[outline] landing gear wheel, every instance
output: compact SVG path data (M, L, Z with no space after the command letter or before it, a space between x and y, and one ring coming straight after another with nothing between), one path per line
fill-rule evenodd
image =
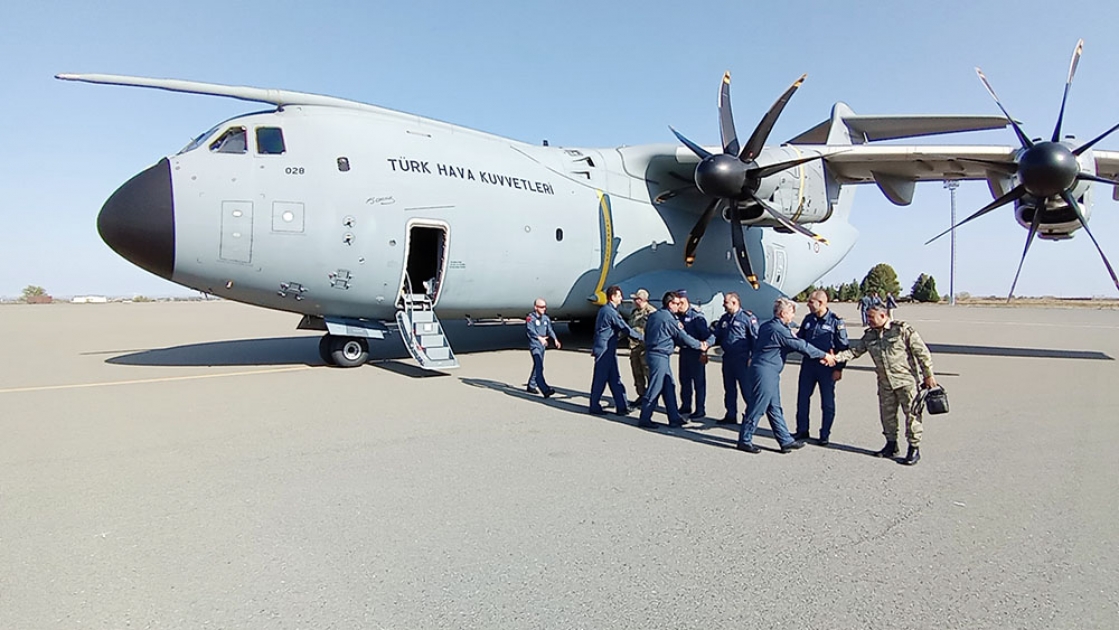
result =
M367 341L363 338L353 337L338 337L330 335L330 355L333 364L344 368L357 367L365 364L369 357Z
M331 354L331 348L332 336L328 334L322 337L318 345L318 350L321 360L327 365L336 365Z

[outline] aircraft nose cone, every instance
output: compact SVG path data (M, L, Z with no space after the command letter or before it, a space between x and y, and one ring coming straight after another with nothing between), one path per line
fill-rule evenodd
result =
M103 206L98 217L98 230L105 243L121 256L140 267L165 279L171 279L174 270L175 248L174 211L169 160L165 159L136 175L116 190Z

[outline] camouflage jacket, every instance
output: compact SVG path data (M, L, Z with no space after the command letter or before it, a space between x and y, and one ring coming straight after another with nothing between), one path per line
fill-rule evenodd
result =
M631 312L628 318L628 323L630 327L644 334L646 322L650 314L658 310L653 306L647 302L642 308L634 308ZM643 340L637 339L630 337L630 348L639 348L645 345Z
M837 361L849 361L869 352L873 361L880 385L887 385L890 389L894 389L911 385L933 375L932 354L915 329L905 321L890 321L882 330L866 328L861 339L850 340L850 349L836 353Z

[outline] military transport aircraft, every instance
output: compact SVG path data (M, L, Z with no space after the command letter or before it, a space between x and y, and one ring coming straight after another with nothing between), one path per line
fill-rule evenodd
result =
M175 283L233 300L303 315L300 329L325 330L319 350L326 362L351 368L367 361L369 339L384 339L394 322L412 356L427 370L458 365L436 316L480 319L519 314L539 295L549 302L553 316L578 321L593 317L609 284L658 293L684 287L698 304L720 305L723 291L739 291L746 307L767 315L775 296L797 293L832 269L854 246L858 233L849 221L855 184L873 182L896 205L910 204L918 180L986 179L997 200L967 220L1011 202L1031 238L1066 238L1087 222L1091 205L1090 183L1119 176L1119 152L1090 151L1099 138L1075 149L1060 139L1060 117L1051 143L1031 142L1009 116L865 116L837 102L829 119L779 146L765 145L773 125L804 77L783 93L743 145L737 138L730 105L728 72L719 88L720 147L710 151L674 131L685 146L663 144L601 148L536 146L429 119L338 98L279 90L109 75L57 75L60 79L230 97L274 106L222 122L122 185L105 203L98 216L98 230L109 247L138 266ZM1004 127L1012 123L1023 147L877 145L875 141Z

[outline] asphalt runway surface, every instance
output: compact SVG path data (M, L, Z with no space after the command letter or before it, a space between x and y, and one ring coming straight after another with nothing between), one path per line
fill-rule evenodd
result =
M559 329L566 348L546 354L547 376L560 395L548 401L523 391L531 365L521 326L447 326L462 369L435 375L416 368L397 338L382 343L370 365L351 370L324 367L317 356L317 335L293 329L299 317L223 302L0 307L0 629L91 628L1116 628L1119 617L1119 310L974 308L903 305L897 316L913 323L933 350L937 378L950 391L951 414L926 418L921 462L913 468L869 455L883 444L869 357L853 362L839 386L833 444L779 455L767 430L758 434L759 456L735 451L734 430L712 424L723 413L719 365L708 365L708 421L683 429L639 430L632 417L586 415L592 361L585 345ZM787 418L795 414L797 364L785 368L782 390ZM854 309L840 304L839 310L860 334ZM632 384L624 355L623 381Z

